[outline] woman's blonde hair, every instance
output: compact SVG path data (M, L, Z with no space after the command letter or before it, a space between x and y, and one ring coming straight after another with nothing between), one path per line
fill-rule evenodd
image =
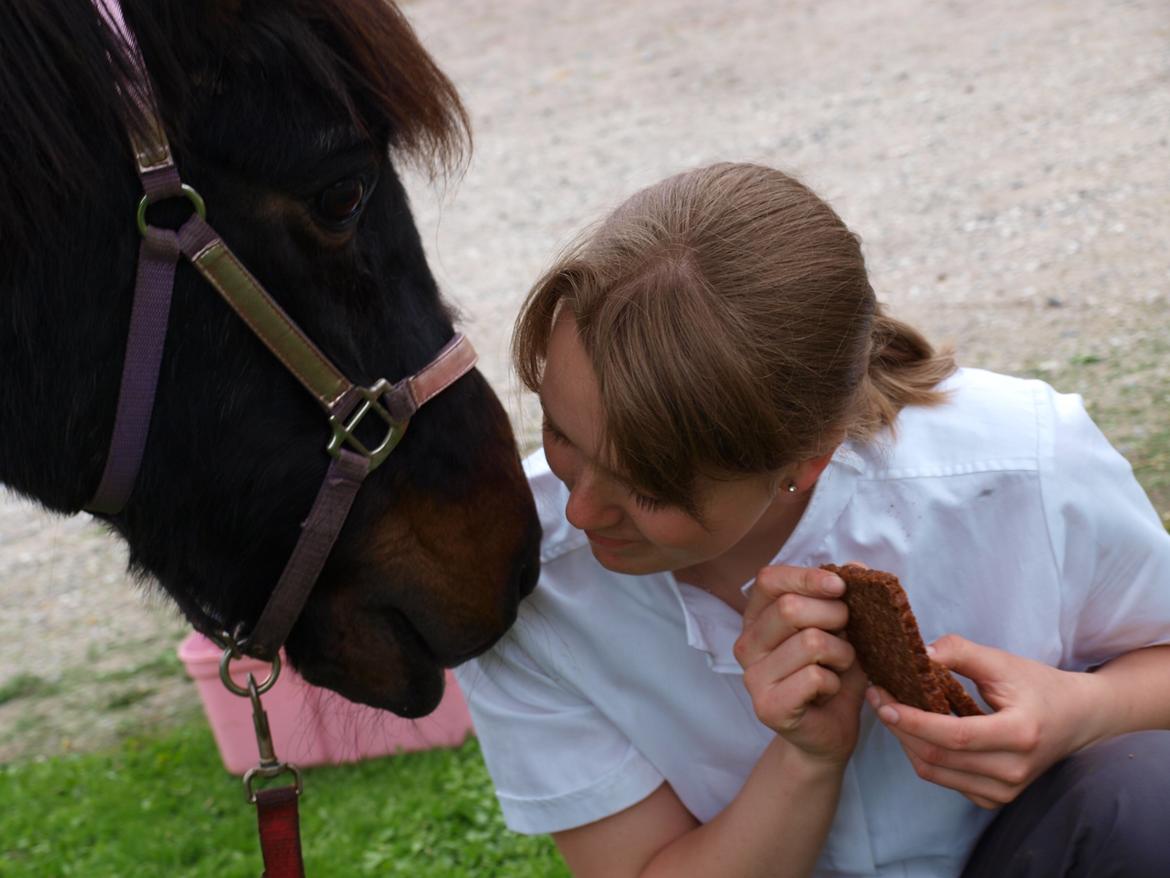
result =
M902 406L939 404L945 397L935 386L956 368L949 353L938 354L917 330L882 313L869 283L859 240L824 201L790 175L760 165L724 163L684 172L638 192L594 228L587 230L538 281L525 301L512 340L515 368L528 389L539 391L552 325L562 308L571 313L598 380L604 411L603 435L609 461L638 488L664 501L694 512L696 475L724 478L781 470L829 451L844 437L865 441L893 423Z

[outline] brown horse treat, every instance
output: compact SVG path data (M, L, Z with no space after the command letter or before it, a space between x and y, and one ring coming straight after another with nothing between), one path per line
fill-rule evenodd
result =
M907 597L896 576L890 573L853 566L828 565L821 568L840 576L847 586L843 599L850 612L845 634L856 651L860 666L874 684L883 688L900 702L920 709L943 714L975 715L983 713L946 668L929 658Z
M948 669L940 664L931 660L938 678L944 689L951 712L959 716L973 716L984 715L982 710Z

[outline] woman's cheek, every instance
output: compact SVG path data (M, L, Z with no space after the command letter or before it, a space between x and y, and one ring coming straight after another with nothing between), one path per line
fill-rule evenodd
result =
M709 536L700 524L680 510L671 508L651 513L634 514L639 531L652 542L664 548L681 551L686 551L701 547Z

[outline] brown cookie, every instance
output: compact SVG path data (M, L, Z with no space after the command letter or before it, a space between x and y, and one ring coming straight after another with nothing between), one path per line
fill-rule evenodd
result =
M983 711L954 676L945 666L932 661L938 678L943 687L949 705L952 712L960 716L974 716L983 715Z
M840 576L847 586L843 599L850 612L845 634L855 649L860 666L872 682L888 691L898 701L924 710L945 714L955 712L961 715L982 713L946 668L932 661L927 654L907 597L896 576L889 573L852 566L843 567L829 564L821 567Z

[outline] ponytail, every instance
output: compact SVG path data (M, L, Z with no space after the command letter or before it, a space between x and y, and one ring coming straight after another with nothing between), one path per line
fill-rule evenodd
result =
M860 386L856 418L848 431L851 439L867 440L884 428L892 427L899 412L907 405L937 405L946 401L946 393L937 389L937 385L957 370L951 349L936 350L922 334L910 325L887 315L879 304L871 333L871 347L867 369Z

